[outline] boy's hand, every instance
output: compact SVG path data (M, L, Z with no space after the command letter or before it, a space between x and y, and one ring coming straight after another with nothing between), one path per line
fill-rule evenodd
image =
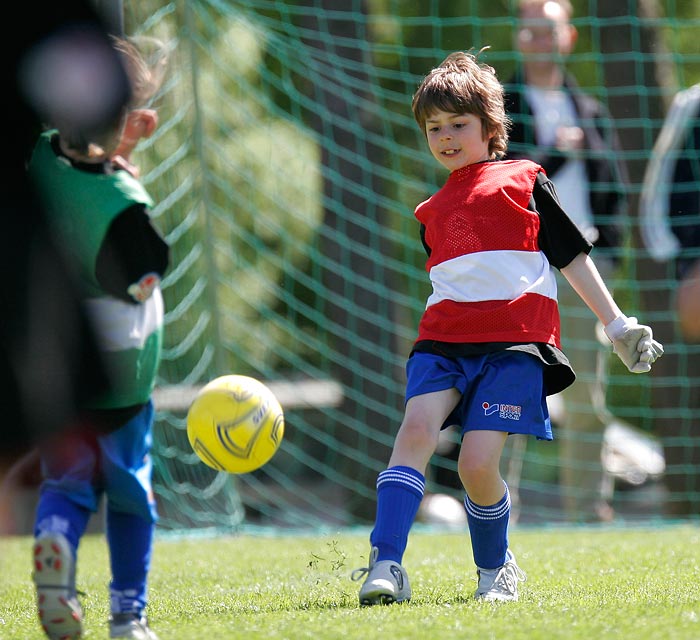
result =
M642 373L650 371L652 363L662 355L664 351L663 346L657 341L653 339L653 333L650 327L638 324L637 318L621 315L604 327L604 331L613 344L613 349L631 373Z
M141 303L146 301L153 293L156 287L160 285L161 280L159 275L155 273L149 273L141 277L139 281L132 284L128 287L127 291L134 301Z

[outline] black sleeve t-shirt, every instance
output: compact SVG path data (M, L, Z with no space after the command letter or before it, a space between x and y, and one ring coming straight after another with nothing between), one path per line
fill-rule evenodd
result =
M562 208L559 202L555 186L541 170L536 179L529 208L540 215L540 229L538 237L539 247L553 267L559 270L566 267L581 253L589 254L593 247ZM415 342L411 353L420 352L433 353L447 357L464 357L507 350L521 351L536 357L543 365L544 380L548 395L557 393L574 382L575 374L565 354L555 346L542 343L452 343L429 340ZM425 227L421 224L420 231L421 240L428 255L432 252L425 240Z

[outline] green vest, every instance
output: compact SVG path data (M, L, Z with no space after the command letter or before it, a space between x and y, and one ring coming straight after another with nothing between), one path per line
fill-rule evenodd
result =
M134 204L152 206L153 202L141 183L127 172L120 170L108 175L82 171L71 166L69 162L54 153L49 140L56 131L49 131L41 135L30 162L29 169L49 213L49 219L65 249L76 265L86 307L95 327L112 381L110 393L91 404L90 408L104 409L125 407L146 402L152 394L161 354L164 310L159 287L145 303L134 304L114 298L102 289L95 275L97 256L111 224L120 213Z

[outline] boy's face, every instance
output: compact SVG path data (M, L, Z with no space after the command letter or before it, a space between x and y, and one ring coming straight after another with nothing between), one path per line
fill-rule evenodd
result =
M471 164L484 161L489 159L489 143L490 137L484 137L482 130L482 121L480 117L470 113L460 114L438 110L430 114L425 124L425 131L430 150L439 163L451 172Z

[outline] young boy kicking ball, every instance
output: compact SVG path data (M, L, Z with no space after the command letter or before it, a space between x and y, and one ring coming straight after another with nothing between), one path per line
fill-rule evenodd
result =
M525 577L508 545L509 491L499 471L499 462L508 434L527 434L543 440L553 440L546 398L574 383L575 375L560 346L560 325L554 269L558 269L602 323L616 353L631 372L647 372L664 349L653 337L651 329L622 314L588 254L593 248L559 205L556 192L541 166L529 160L499 161L506 151L509 121L504 108L503 89L492 68L470 53L455 52L427 75L413 97L412 110L435 159L450 172L444 187L416 208L432 288L407 365L406 411L387 467L377 478L377 509L368 567L352 572L355 581L367 576L358 594L361 605L385 604L410 600L412 590L402 562L408 535L425 490L425 469L435 450L441 428L459 424L463 436L457 468L466 493L464 501L478 579L475 597L491 601L518 600L518 583Z

